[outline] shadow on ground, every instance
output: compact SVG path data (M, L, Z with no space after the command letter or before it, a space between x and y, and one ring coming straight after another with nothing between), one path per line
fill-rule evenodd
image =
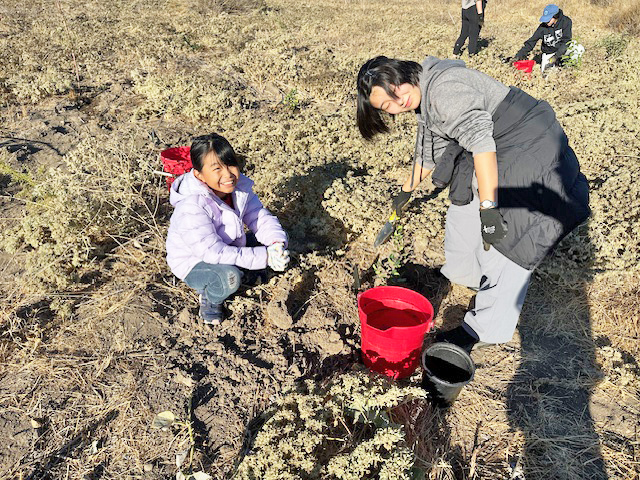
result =
M520 320L521 362L507 390L508 417L511 426L523 432L526 442L519 458L512 459L512 465L519 464L525 478L539 478L542 473L554 472L553 476L544 478L572 479L577 478L604 479L608 477L601 454L600 443L590 411L590 401L593 389L602 376L595 358L595 344L592 334L587 288L592 278L592 258L582 266L580 281L574 285L554 284L546 276L534 275L529 294L530 301L535 298L536 313L525 310ZM557 324L549 326L548 316L555 317Z
M339 162L331 162L323 165L314 166L304 174L291 177L279 188L276 197L284 202L283 208L278 209L278 216L283 226L290 236L290 247L294 252L305 253L324 248L334 249L343 247L347 242L348 229L338 220L325 211L322 205L324 193L334 180L345 176L354 168ZM364 175L366 171L356 171L355 176Z

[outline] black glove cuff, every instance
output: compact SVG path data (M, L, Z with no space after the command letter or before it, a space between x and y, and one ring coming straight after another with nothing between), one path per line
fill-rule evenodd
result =
M399 193L394 197L392 204L394 209L399 216L403 207L407 204L411 197L412 193L410 192L406 192L401 189Z
M482 237L485 242L491 244L498 242L503 238L504 238L507 232L507 226L498 208L491 208L480 210L481 228Z
M490 208L480 209L480 215L482 223L494 223L498 221L502 221L502 215L497 207Z

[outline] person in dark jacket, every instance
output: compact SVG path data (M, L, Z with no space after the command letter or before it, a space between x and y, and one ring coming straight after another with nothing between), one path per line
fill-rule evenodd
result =
M436 186L449 185L450 206L447 213L445 229L445 263L440 270L449 280L477 291L475 307L466 313L460 326L436 336L436 340L454 343L469 351L479 342L494 344L510 341L516 327L533 270L561 239L589 216L588 185L566 136L549 104L532 97L518 88L508 87L484 73L466 67L462 60L443 60L428 56L422 64L379 56L369 60L360 69L357 80L357 124L365 140L390 130L382 115L415 112L418 125L413 170L392 202L398 212L410 200L411 192L430 173Z
M534 48L539 40L542 40L541 48L543 56L543 64L550 63L560 64L562 56L566 53L568 45L572 38L572 21L568 16L564 15L561 9L557 5L551 4L544 8L543 14L540 18L540 24L534 33L524 44L514 57L515 60L524 60Z
M462 11L461 20L461 29L460 34L455 43L453 51L454 55L460 55L463 46L468 37L469 40L468 52L470 56L478 53L478 39L480 31L484 23L484 9L486 5L486 0L461 0Z

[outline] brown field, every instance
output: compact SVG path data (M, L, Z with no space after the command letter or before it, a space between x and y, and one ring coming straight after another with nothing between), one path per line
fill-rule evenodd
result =
M437 308L436 327L459 323L473 292L445 281L436 270L442 263L446 192L434 195L428 181L415 196L396 236L376 252L371 243L390 212L390 199L409 170L416 124L411 115L396 119L391 134L369 144L362 141L355 125L355 74L365 60L378 54L420 61L427 55L449 57L460 25L458 1L146 0L24 2L4 0L0 6L0 281L0 478L16 479L165 479L190 468L215 478L440 479L640 479L640 238L640 50L637 1L566 1L560 5L574 21L574 35L586 48L583 65L542 78L537 68L528 79L502 63L532 33L545 2L490 0L482 35L488 47L467 64L548 101L554 107L591 184L592 219L569 236L535 272L516 336L508 344L473 352L477 376L448 411L435 410L416 393L420 373L396 386L368 378L359 363L359 324L351 272L358 266L364 285L401 284L425 294ZM196 294L173 277L165 262L164 240L171 212L158 153L211 130L223 134L243 157L260 199L280 218L291 237L292 268L229 302L231 317L213 331L198 322ZM151 428L156 413L169 410L181 421L163 430ZM370 439L382 417L395 437ZM259 462L274 464L270 473L250 474ZM311 458L316 470L299 466Z

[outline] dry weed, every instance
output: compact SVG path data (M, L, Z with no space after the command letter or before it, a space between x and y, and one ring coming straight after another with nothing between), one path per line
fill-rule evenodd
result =
M380 378L374 378L365 373L351 373L334 378L324 387L311 382L299 386L297 390L283 395L270 412L265 413L265 423L257 435L251 452L243 459L234 478L249 479L318 478L352 480L364 478L378 478L382 480L409 479L414 460L412 452L405 444L405 436L402 426L393 422L393 411L413 398L423 398L425 394L421 389L409 387L401 388Z
M45 283L58 288L68 288L79 279L81 272L88 273L97 260L110 253L114 247L125 243L144 232L149 232L161 239L163 235L154 218L158 208L158 198L153 196L158 182L150 174L155 163L154 155L137 147L135 135L127 139L119 138L116 143L106 145L89 138L63 158L63 166L38 173L33 187L23 191L21 196L25 202L25 214L19 224L2 232L0 242L10 254L26 248L26 267L31 272L26 278L33 287Z
M640 4L636 3L630 5L615 12L611 16L609 20L609 26L619 32L625 33L636 36L640 36Z

